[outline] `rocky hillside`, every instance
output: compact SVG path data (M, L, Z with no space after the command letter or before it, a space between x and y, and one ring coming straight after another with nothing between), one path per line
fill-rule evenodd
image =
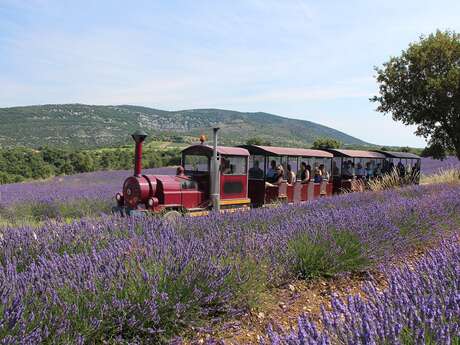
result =
M295 146L309 146L317 137L329 137L337 139L347 145L367 146L367 143L337 130L308 121L291 119L267 113L248 113L216 109L199 109L176 111L166 111L144 107L126 105L116 106L98 106L78 104L59 104L52 105L0 108L0 147L18 146L39 147L43 145L78 148L88 148L110 146L130 143L129 134L141 127L154 139L186 143L195 141L200 134L205 133L210 134L210 129L214 126L221 127L221 142L230 145L243 144L250 138L257 137L274 145Z

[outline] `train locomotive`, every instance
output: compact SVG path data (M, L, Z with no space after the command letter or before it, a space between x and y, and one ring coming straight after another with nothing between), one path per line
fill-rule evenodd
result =
M176 175L150 175L142 174L142 147L147 134L140 130L131 135L135 142L134 174L124 181L122 192L116 194L117 206L113 207L114 212L124 215L139 216L148 213L163 214L166 218L183 214L204 215L213 210L221 211L264 206L279 202L288 203L299 203L309 201L317 198L330 196L350 188L356 176L348 176L347 167L352 165L363 169L372 167L373 171L386 170L398 166L420 170L420 157L411 153L403 152L348 150L331 149L321 150L253 145L243 145L236 147L221 146L217 145L219 128L213 128L213 145L208 145L202 135L199 144L194 144L182 150L181 164ZM275 186L266 182L270 165L289 167L291 171L298 171L302 164L311 167L323 166L329 177L316 182L312 179L306 183L300 180L290 183L283 181Z

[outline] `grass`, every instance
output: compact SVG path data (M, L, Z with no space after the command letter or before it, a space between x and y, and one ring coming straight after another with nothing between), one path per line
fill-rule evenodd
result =
M107 201L95 199L80 199L66 202L46 202L42 201L32 202L14 205L10 207L0 207L0 227L5 226L18 226L25 225L38 226L47 220L59 220L68 222L85 217L96 217L102 214L110 214L113 205L111 201Z
M308 279L320 277L330 277L340 272L351 272L361 270L368 266L369 262L364 253L364 249L358 238L353 234L347 231L339 231L333 230L328 236L324 235L320 235L312 239L310 234L300 234L296 238L292 239L288 245L288 250L293 259L293 268L295 275L302 279Z
M422 175L421 178L420 183L423 184L430 184L453 183L460 183L460 168L453 168L451 169L442 169L436 173L435 174L427 175Z

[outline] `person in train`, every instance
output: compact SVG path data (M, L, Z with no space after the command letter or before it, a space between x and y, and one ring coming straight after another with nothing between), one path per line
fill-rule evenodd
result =
M346 161L348 162L344 162L343 169L343 177L346 179L353 179L354 175L354 169L353 164L351 160Z
M366 170L365 168L366 174L366 178L369 179L373 179L374 175L374 171L371 166L371 162L367 162L366 165Z
M277 174L277 170L276 161L274 160L273 159L270 163L270 167L267 172L266 174L267 180L268 182L272 182L276 181Z
M284 170L282 166L283 165L278 165L275 170L276 174L273 180L273 182L270 182L266 181L265 184L266 186L271 187L279 186L281 183L285 181L284 178Z
M314 183L321 183L322 181L322 174L320 169L318 168L320 167L315 167L314 172Z
M289 164L287 164L287 183L292 185L293 184L296 182L296 175L292 170L292 166Z
M379 178L382 176L382 171L380 162L379 164L378 162L374 171L374 177Z
M221 160L221 168L222 174L230 174L231 172L230 162L227 159L223 158Z
M259 179L263 179L264 175L264 173L262 169L261 169L259 165L259 161L255 160L253 164L253 167L249 169L249 176L250 178Z
M400 161L397 165L397 171L399 176L401 177L405 177L405 174L406 170L403 163Z
M178 177L180 177L184 178L188 176L185 175L185 171L183 166L178 166L176 170L176 176Z
M322 181L326 181L326 182L328 181L330 177L329 172L325 169L325 165L324 164L320 164L319 168L321 175L321 177Z
M310 179L310 171L308 168L308 164L307 166L306 162L301 162L300 169L300 173L299 175L301 183L308 183Z
M359 162L357 166L356 173L357 178L360 179L364 179L366 175L366 172L361 163Z

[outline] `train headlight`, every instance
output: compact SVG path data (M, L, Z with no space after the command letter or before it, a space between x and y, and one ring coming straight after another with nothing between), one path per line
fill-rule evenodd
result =
M154 205L154 200L152 198L148 198L147 203L147 204L149 207L153 207Z
M116 196L116 200L119 202L121 202L123 198L121 193L117 193Z

